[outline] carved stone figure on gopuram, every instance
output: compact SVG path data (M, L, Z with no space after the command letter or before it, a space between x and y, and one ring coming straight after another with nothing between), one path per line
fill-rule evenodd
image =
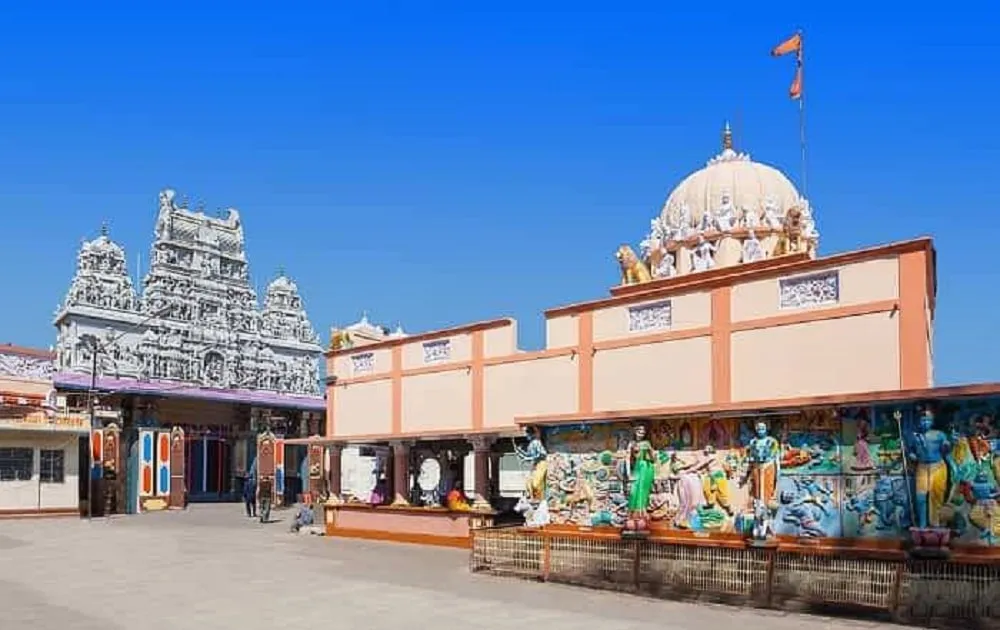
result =
M98 344L98 374L108 377L177 381L197 387L258 390L297 395L319 396L318 361L322 348L306 313L296 284L282 273L268 284L261 309L250 279L240 212L229 208L222 217L211 217L178 201L172 189L160 192L153 244L140 298L127 269L125 252L103 228L99 237L82 245L71 285L55 316L57 368L60 372L90 373L93 347Z
M621 245L616 255L622 273L621 284L628 285L742 264L748 264L779 256L801 254L815 257L819 239L811 206L787 177L775 168L752 160L748 154L734 150L732 133L727 123L722 136L722 151L707 162L705 167L687 176L669 195L659 215L651 221L650 231L640 244L637 256L629 245Z

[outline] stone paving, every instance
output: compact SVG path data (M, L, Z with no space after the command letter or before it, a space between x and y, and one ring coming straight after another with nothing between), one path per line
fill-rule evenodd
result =
M193 506L187 511L105 519L0 520L0 630L142 630L327 628L369 630L410 628L465 629L529 628L533 630L594 629L697 629L720 628L795 630L884 627L883 624L698 604L677 603L565 586L469 575L465 551L288 534L289 512L275 512L276 523L262 525L243 516L239 505Z

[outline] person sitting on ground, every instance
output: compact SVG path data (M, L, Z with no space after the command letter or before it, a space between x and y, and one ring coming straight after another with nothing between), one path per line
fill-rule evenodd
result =
M307 504L302 504L299 509L291 525L291 532L296 533L300 531L302 527L311 526L314 524L314 513L312 507Z

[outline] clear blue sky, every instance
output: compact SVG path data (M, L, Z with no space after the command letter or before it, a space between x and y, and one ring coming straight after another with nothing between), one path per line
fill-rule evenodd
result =
M281 12L251 4L174 2L155 9L91 3L6 8L0 27L0 264L5 282L0 339L37 347L54 342L51 314L68 287L80 238L95 236L104 219L131 256L147 259L159 190L167 185L213 209L232 205L243 213L254 282L265 282L282 266L297 280L317 330L352 322L366 309L374 319L415 332L510 314L520 320L522 347L541 347L544 308L605 295L618 276L611 253L621 241L638 242L674 184L716 152L723 121L738 119L738 147L798 178L797 107L786 98L793 60L769 58L768 50L800 26L806 30L810 191L827 253L924 235L937 238L940 289L935 342L938 383L999 380L997 215L1000 154L998 11L984 2L943 5L856 3L711 3L712 11L662 3L609 13L584 3L492 3L503 10L469 10L466 2L435 2L436 10L331 8L382 3L287 3Z

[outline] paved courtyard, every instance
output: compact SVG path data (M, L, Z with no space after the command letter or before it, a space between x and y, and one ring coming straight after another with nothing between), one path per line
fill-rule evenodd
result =
M274 515L283 520L266 526L244 518L238 505L194 506L188 511L89 521L75 519L0 521L0 627L13 630L214 629L336 628L366 630L411 628L528 628L546 630L597 628L604 630L725 628L783 630L875 628L881 624L703 605L676 603L571 587L469 575L464 551L291 535L287 531L288 512Z

